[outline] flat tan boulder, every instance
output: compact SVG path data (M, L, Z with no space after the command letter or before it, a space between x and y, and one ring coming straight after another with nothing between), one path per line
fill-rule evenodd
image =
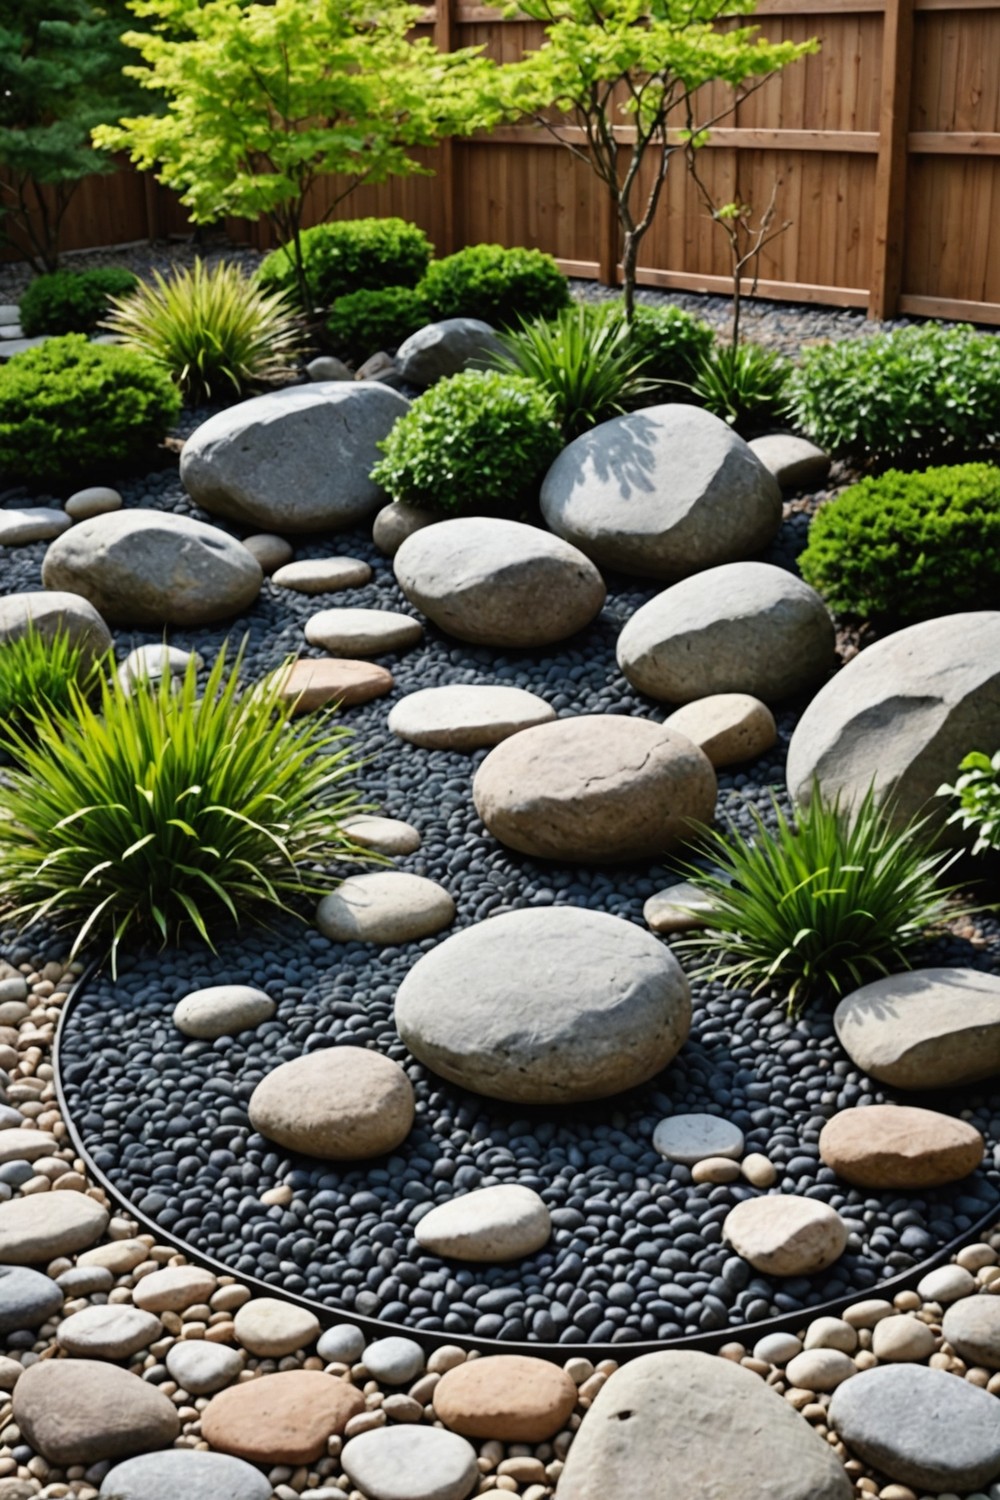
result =
M841 1111L825 1124L818 1140L822 1162L855 1187L913 1190L940 1186L961 1180L980 1165L986 1148L981 1133L968 1123L933 1110L907 1106L877 1105Z
M688 737L702 749L716 768L753 760L772 747L777 741L777 730L773 714L766 704L751 695L742 693L721 693L694 700L678 709L664 720L664 726Z
M339 658L327 659L301 658L281 673L281 699L295 705L294 711L296 715L313 711L334 704L344 707L354 706L384 695L392 689L394 679L389 671L370 662Z
M391 1059L365 1047L329 1046L277 1066L260 1081L250 1098L249 1115L255 1131L289 1150L328 1160L353 1160L382 1155L396 1148L408 1134L414 1118L414 1091L403 1069Z
M323 1372L299 1370L281 1372L229 1387L212 1398L201 1417L202 1435L213 1449L263 1465L286 1464L310 1464L326 1454L329 1437L342 1433L350 1419L365 1409L364 1395L356 1387Z
M476 1262L497 1263L516 1259L532 1253L546 1244L551 1234L551 1217L543 1199L532 1189L516 1184L500 1184L467 1193L435 1207L418 1222L413 1235L422 1248L445 1257Z
M723 1236L733 1249L756 1269L767 1274L782 1276L810 1275L829 1267L844 1253L849 1232L840 1215L825 1203L797 1195L780 1194L745 1200L732 1209L723 1223Z
M456 910L453 898L440 884L426 877L399 870L381 870L347 877L318 903L316 918L317 928L330 940L338 942L356 941L389 945L414 941L440 931L454 922Z
M537 695L522 688L494 684L484 685L451 684L416 691L399 700L390 711L387 727L400 739L425 748L440 748L463 751L492 746L522 730L555 719L555 710Z
M433 1398L434 1414L447 1428L469 1438L489 1438L503 1442L545 1442L564 1427L576 1404L577 1387L566 1371L549 1361L521 1355L494 1355L466 1362L445 1373L435 1388Z
M40 1361L21 1374L13 1392L13 1414L23 1439L52 1464L62 1466L94 1463L169 1447L181 1431L176 1406L153 1385L106 1361L78 1358Z

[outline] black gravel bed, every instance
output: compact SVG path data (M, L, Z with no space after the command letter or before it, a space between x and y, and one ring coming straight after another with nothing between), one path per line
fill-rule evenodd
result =
M933 1256L1000 1203L1000 1103L975 1090L924 1101L972 1120L988 1139L985 1168L949 1190L881 1197L845 1188L818 1160L819 1129L837 1110L893 1096L858 1072L842 1053L823 1007L790 1020L780 1001L695 980L692 1037L670 1068L641 1090L580 1109L511 1109L443 1083L408 1056L392 1024L393 996L414 961L450 934L394 948L334 943L289 919L271 931L217 932L218 955L195 946L127 959L115 984L106 972L93 977L65 1020L60 1049L61 1080L73 1125L112 1187L169 1235L288 1294L428 1332L545 1344L623 1344L732 1330L872 1290ZM398 866L439 880L456 899L458 929L514 908L568 904L605 911L641 924L643 900L679 875L669 864L608 869L551 866L507 852L485 833L470 800L472 774L485 755L422 750L396 741L386 728L387 710L404 694L432 684L499 681L530 688L565 715L618 712L661 721L669 711L634 694L617 669L613 648L621 625L659 586L610 578L608 604L589 630L556 649L505 655L451 641L429 626L423 644L397 658L380 658L396 676L390 696L344 712L366 764L355 780L364 801L418 826L424 843ZM352 1167L311 1161L276 1148L250 1129L246 1107L256 1083L279 1063L338 1042L375 1047L403 1064L417 1091L417 1123L404 1145L390 1158ZM768 1280L723 1246L721 1223L750 1187L693 1185L689 1169L662 1161L650 1141L663 1116L693 1110L726 1116L779 1168L778 1189L830 1202L850 1224L848 1252L827 1273L809 1278ZM301 630L311 613L335 603L410 610L366 532L299 539L296 556L352 555L370 560L376 576L365 588L312 599L265 584L254 610L223 628L171 632L171 642L211 658L224 639L247 639L246 675L261 676L290 652L310 653ZM512 1181L536 1188L552 1210L554 1233L547 1248L513 1265L464 1267L419 1250L412 1228L430 1206L475 1188ZM185 1039L171 1024L173 1005L192 989L225 982L259 984L279 1003L275 1018L251 1032L209 1043ZM784 800L784 757L801 704L779 714L780 742L764 759L720 778L719 811L748 833L751 805L770 815L772 790ZM981 946L954 936L929 946L924 961L1000 971L1000 923L977 917ZM122 485L127 504L198 515L171 468ZM0 552L1 590L38 588L44 544ZM809 519L790 506L771 561L793 568ZM160 634L122 631L115 642L120 655ZM261 1193L284 1184L293 1190L288 1207L261 1204ZM531 953L524 954L524 983L531 983Z

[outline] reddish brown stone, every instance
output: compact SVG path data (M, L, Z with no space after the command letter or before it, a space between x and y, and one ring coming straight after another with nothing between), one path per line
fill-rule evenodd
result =
M388 693L393 686L393 676L386 669L366 661L338 658L317 659L301 658L282 676L281 697L286 701L294 701L296 714L306 713L334 703L347 707L363 703Z
M854 1186L874 1188L918 1189L940 1186L960 1180L981 1165L985 1146L979 1131L966 1122L932 1110L908 1106L876 1105L842 1111L831 1119L822 1129L819 1145L821 1159L841 1177Z
M516 1442L540 1442L548 1440L564 1427L576 1404L577 1387L561 1367L542 1359L516 1355L500 1355L471 1360L448 1371L434 1389L433 1403L435 1414L448 1428L467 1437Z
M310 1464L325 1454L329 1436L341 1433L351 1417L366 1409L362 1393L339 1378L316 1371L291 1371L265 1376L230 1387L213 1398L202 1413L202 1435L212 1448L260 1464Z

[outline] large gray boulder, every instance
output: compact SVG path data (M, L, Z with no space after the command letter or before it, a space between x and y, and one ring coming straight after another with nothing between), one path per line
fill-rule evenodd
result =
M162 1452L134 1457L114 1466L102 1481L100 1495L118 1500L200 1500L271 1500L272 1485L258 1470L242 1460L230 1456L194 1450L171 1449Z
M565 639L588 625L603 607L606 590L597 568L578 550L541 529L510 520L468 516L428 526L404 539L394 556L394 572L405 597L445 632L470 643L507 648L522 648L545 645Z
M368 477L380 454L377 446L408 407L406 399L380 382L336 382L290 387L250 399L208 418L185 443L180 462L181 479L193 499L209 512L259 528L286 533L338 530L368 519L386 502L385 491Z
M950 809L947 800L934 798L939 784L954 781L960 760L972 749L994 750L1000 742L1000 611L983 611L942 617L900 630L860 653L820 690L804 713L792 737L787 762L787 784L794 798L807 801L815 778L826 798L839 797L843 806L855 805L873 783L878 799L890 802L898 826L920 812L929 812L934 826L941 827Z
M402 379L409 385L424 387L461 372L473 365L484 366L490 363L493 356L503 352L503 348L491 324L473 318L459 317L429 324L406 339L396 352L396 363Z
M0 598L0 646L23 637L32 628L45 640L50 641L62 631L71 643L92 659L102 656L112 645L112 635L107 625L90 600L77 593L46 589L13 594Z
M702 1352L666 1351L643 1356L620 1367L597 1395L576 1436L557 1487L557 1500L606 1500L612 1496L638 1500L821 1500L851 1500L855 1489L831 1449L787 1403L756 1376L732 1362Z
M555 1104L607 1097L644 1082L668 1065L688 1037L691 1017L690 991L683 972L667 946L636 925L607 914L579 908L557 907L511 912L460 931L418 960L402 982L395 1001L395 1022L401 1038L416 1058L442 1077L476 1093L517 1103Z
M832 619L819 594L787 570L761 562L735 562L707 570L674 585L639 608L623 628L617 644L617 659L626 678L640 691L665 702L686 703L719 693L740 693L776 703L810 689L827 674L834 662L835 632Z
M570 443L550 467L541 487L541 509L550 529L576 546L600 566L640 576L675 580L723 563L755 556L774 539L782 519L781 493L776 480L748 446L724 422L701 409L679 403L650 408L605 422Z
M961 967L912 970L876 980L848 994L835 1008L833 1020L838 1039L852 1061L873 1078L897 1088L925 1090L969 1084L1000 1073L1000 977Z
M152 511L126 510L81 522L51 544L43 562L42 578L46 588L74 592L87 598L104 618L118 625L158 629L164 626L200 626L236 616L256 602L264 577L259 563L241 543L215 527L186 517Z

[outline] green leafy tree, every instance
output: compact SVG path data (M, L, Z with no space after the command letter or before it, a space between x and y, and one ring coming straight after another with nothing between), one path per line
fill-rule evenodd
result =
M627 315L632 316L639 245L654 219L672 153L692 140L703 144L711 127L770 76L805 54L818 50L817 41L772 43L757 37L757 27L720 28L719 18L752 13L753 0L556 0L519 0L508 8L544 24L546 40L541 47L502 70L504 100L552 131L574 155L589 165L607 189L621 229L624 296ZM706 86L722 82L734 91L723 108L706 100L718 98ZM565 132L566 116L581 132L577 138Z
M492 65L473 48L443 56L428 38L413 40L410 34L421 15L421 8L394 0L276 0L267 4L245 4L238 0L131 0L131 10L150 21L152 33L126 33L125 40L140 53L143 62L126 70L167 104L165 113L134 116L94 133L99 145L128 151L137 167L156 170L161 181L177 190L196 223L228 216L267 220L292 259L303 302L311 305L300 240L307 194L318 177L339 173L343 184L327 215L359 184L425 171L411 153L444 137L493 123L499 111L483 86Z
M38 271L54 270L58 263L60 231L69 203L82 178L115 169L109 155L91 144L91 130L102 123L113 121L136 101L137 89L121 72L130 55L119 39L128 17L122 0L0 0L0 237Z

